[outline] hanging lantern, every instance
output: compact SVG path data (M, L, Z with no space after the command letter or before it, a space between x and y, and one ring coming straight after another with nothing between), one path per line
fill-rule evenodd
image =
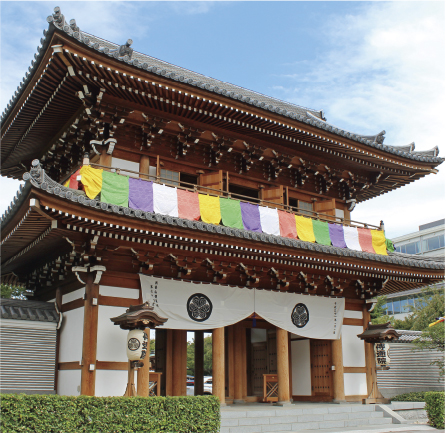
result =
M148 342L148 337L146 333L142 330L138 329L133 330L129 331L127 339L127 356L130 361L137 361L141 360L145 358L147 352Z
M389 343L378 342L380 343L375 343L374 349L375 355L375 359L377 368L379 368L383 370L386 370L390 368L390 358L389 353L390 347Z

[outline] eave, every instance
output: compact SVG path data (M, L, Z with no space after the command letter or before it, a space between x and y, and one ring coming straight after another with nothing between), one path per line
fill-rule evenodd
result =
M339 281L360 281L364 284L380 281L379 293L384 294L421 287L444 279L444 263L433 259L420 260L407 255L396 254L385 256L314 244L293 239L261 234L139 211L90 200L76 192L34 174L31 178L34 186L28 197L13 214L24 215L18 224L17 219L7 215L8 221L3 232L3 247L5 251L2 273L13 272L24 278L30 270L39 269L37 274L46 278L48 272L67 278L66 266L72 266L83 257L95 257L97 245L101 245L103 258L114 263L107 273L130 272L126 260L134 263L131 272L137 272L141 265L142 271L155 268L169 276L172 270L187 279L188 271L207 279L211 275L218 279L229 270L241 275L239 283L229 280L229 284L253 286L273 282L285 290L290 283L297 284L295 273L301 270L316 280L329 275ZM226 269L205 264L207 258L213 263L226 263ZM243 263L245 271L234 271L238 263ZM36 218L44 216L42 227L36 225ZM118 259L113 251L120 249L124 258ZM192 263L187 257L195 259Z
M2 127L3 143L2 175L19 178L32 158L41 158L56 143L64 130L68 130L75 119L82 115L82 101L73 94L87 85L97 93L104 87L106 97L125 107L168 118L173 121L187 121L204 128L208 128L264 145L270 143L278 150L291 157L303 155L310 159L322 161L329 159L345 169L364 173L372 179L379 178L376 183L358 193L357 201L363 201L390 191L436 171L435 167L444 160L436 156L420 156L411 151L412 147L402 150L387 146L335 128L312 116L307 117L288 114L275 109L269 110L243 99L235 99L217 92L181 81L161 71L150 71L139 64L104 54L99 42L92 43L95 37L88 35L90 42L86 43L85 37L76 39L73 32L60 30L51 24L44 43L45 49L40 65L34 72L29 84L21 89L20 94L5 115ZM51 109L57 110L63 102L65 111L61 112L62 118L48 126L46 116L51 119ZM50 73L58 79L45 90L45 80ZM39 118L41 111L50 95L54 95L52 101ZM31 103L37 96L37 91L42 92L38 103L31 107ZM55 45L63 45L54 55L50 47ZM25 98L37 82L36 90L25 102ZM49 65L41 80L37 83L38 77L44 70ZM25 107L18 114L18 108L23 102ZM22 131L30 129L24 140ZM55 91L63 79L62 87ZM66 124L60 129L61 122Z

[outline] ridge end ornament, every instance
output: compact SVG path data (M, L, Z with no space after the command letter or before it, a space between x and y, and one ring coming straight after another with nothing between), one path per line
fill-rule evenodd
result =
M298 328L302 328L306 326L306 325L309 321L309 313L308 309L305 304L301 303L299 303L295 305L291 314L291 320L294 325Z

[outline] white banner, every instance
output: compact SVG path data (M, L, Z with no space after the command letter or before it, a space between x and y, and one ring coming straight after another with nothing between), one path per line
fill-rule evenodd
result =
M232 325L248 317L254 312L259 316L274 325L290 332L307 338L322 339L338 339L343 321L345 302L344 298L331 298L282 292L224 286L213 284L206 284L160 278L140 274L143 302L149 302L160 316L169 319L162 327L168 329L199 330L212 329Z
M303 337L317 339L339 339L344 315L345 302L345 298L333 298L282 292L274 292L266 290L256 290L255 297L255 308L258 315L272 324L285 330Z
M143 302L148 301L155 309L160 316L169 319L162 327L168 329L199 330L212 329L232 325L244 319L253 313L254 297L254 290L250 289L209 284L205 284L159 278L140 274Z

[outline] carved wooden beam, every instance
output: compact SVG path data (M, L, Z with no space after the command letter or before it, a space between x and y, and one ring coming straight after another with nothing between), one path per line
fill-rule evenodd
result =
M279 271L278 271L274 268L270 268L269 272L268 270L268 275L270 275L272 280L275 279L276 281L276 289L279 290L287 290L289 286L290 282L289 281L288 282L285 274L285 272L283 277L281 277Z
M256 273L252 271L249 270L247 266L246 267L243 263L239 263L236 268L236 269L240 271L240 275L243 281L244 276L245 278L245 282L244 284L248 287L256 284L259 282L259 278L256 277Z
M213 274L213 282L216 283L225 283L227 276L228 275L222 271L224 270L218 268L218 267L213 260L212 262L211 260L207 258L201 263L210 270Z
M317 286L314 282L310 282L309 279L309 275L304 273L301 270L297 276L297 279L301 285L305 293L314 294L315 294L317 290Z

